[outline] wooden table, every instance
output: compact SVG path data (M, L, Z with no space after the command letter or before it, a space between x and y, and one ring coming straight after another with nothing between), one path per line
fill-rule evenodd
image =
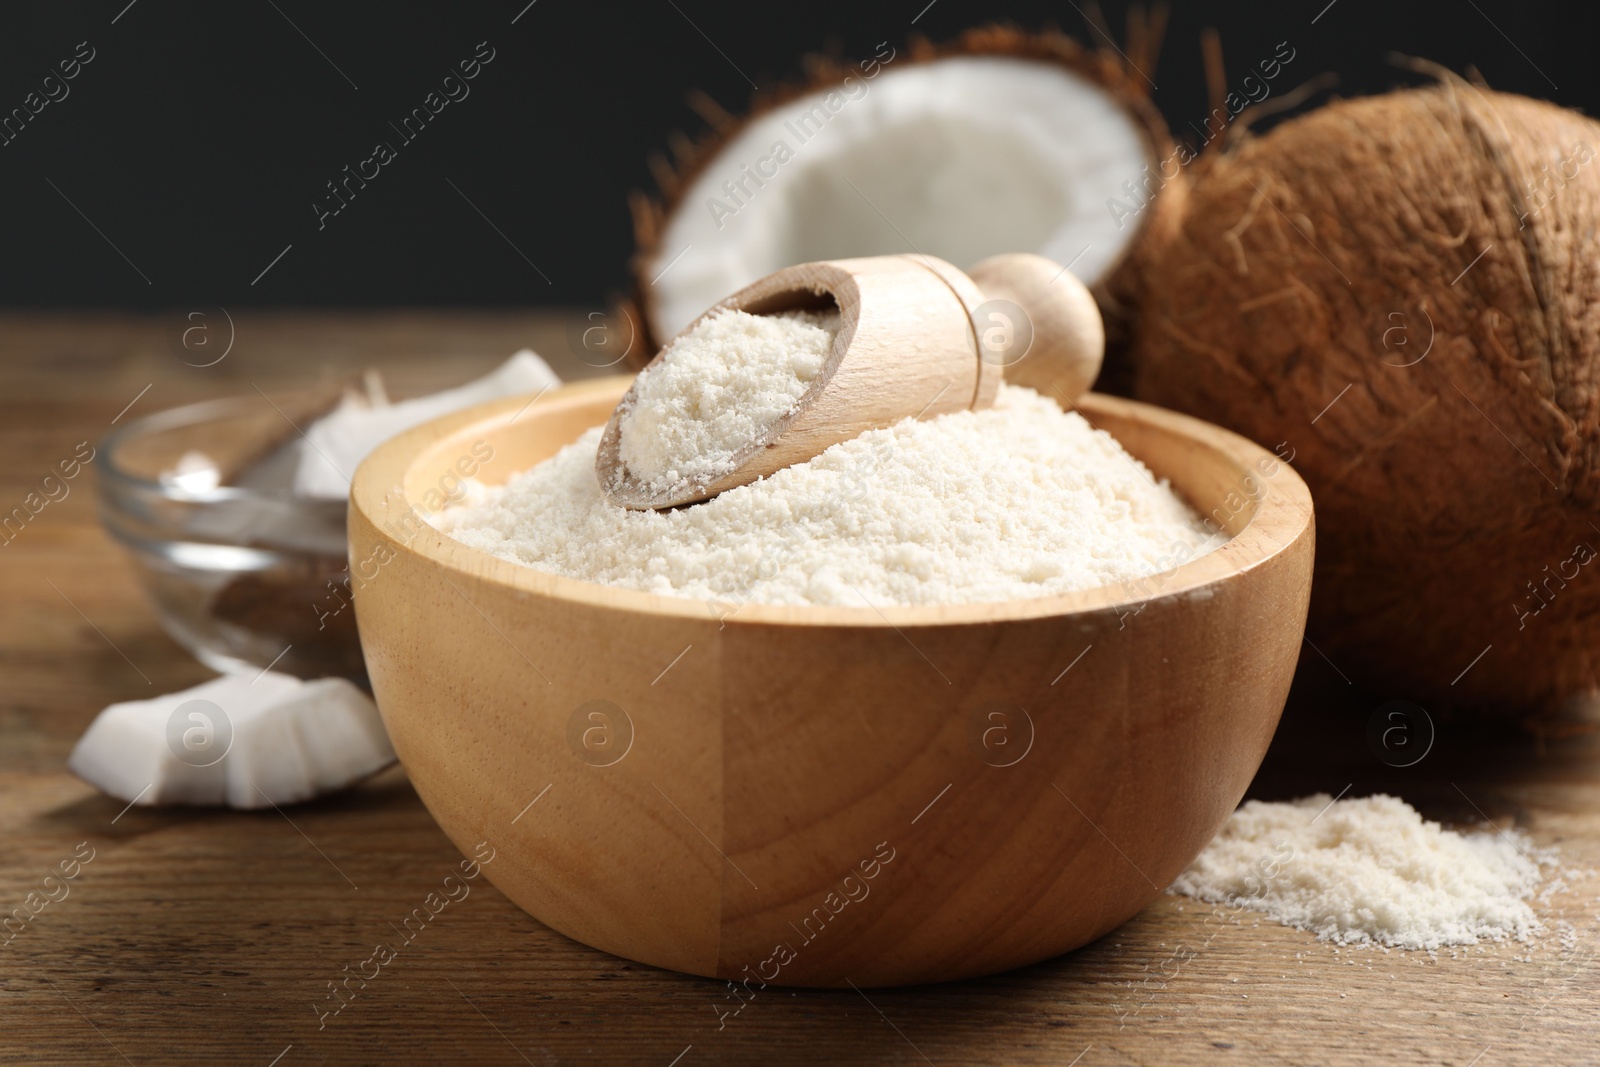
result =
M22 905L59 863L93 852L63 899L50 903L0 950L0 1063L274 1063L446 1062L643 1064L778 1063L1002 1064L1329 1063L1559 1064L1600 1061L1600 880L1576 879L1539 908L1545 919L1571 922L1575 936L1429 955L1342 949L1231 909L1202 926L1212 908L1164 895L1123 928L1077 953L1004 975L935 987L859 993L767 990L719 1027L718 1011L734 1007L724 984L635 965L568 940L521 913L484 882L447 910L338 1015L319 1025L317 1005L459 862L398 767L345 794L278 813L131 808L99 794L63 769L71 745L104 704L191 685L209 675L162 632L119 553L97 526L91 473L0 552L0 913ZM326 366L347 372L376 364L399 395L461 381L530 344L568 376L592 373L569 354L566 318L535 313L238 316L230 355L212 368L186 367L169 350L174 317L0 315L0 502L7 510L80 441L97 441L114 421L197 399L298 386ZM1417 767L1392 769L1375 759L1364 738L1371 708L1309 664L1252 794L1277 799L1319 792L1395 792L1438 819L1520 826L1575 867L1600 867L1600 745L1591 733L1540 743L1513 730L1441 721L1437 746Z

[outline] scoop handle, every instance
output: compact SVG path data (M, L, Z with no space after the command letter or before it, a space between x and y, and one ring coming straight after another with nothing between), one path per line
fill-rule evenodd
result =
M1104 326L1094 298L1080 280L1055 261L1032 253L1007 253L986 258L966 272L987 299L977 310L973 320L986 356L1003 363L1006 382L1028 386L1070 405L1092 386L1102 367L1105 341ZM1017 323L1013 312L998 301L1009 302L1021 310L1025 321ZM1031 329L1031 343L1021 333Z

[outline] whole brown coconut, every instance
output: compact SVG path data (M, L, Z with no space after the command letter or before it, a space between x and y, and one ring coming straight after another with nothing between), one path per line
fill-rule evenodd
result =
M1437 87L1334 103L1196 164L1186 196L1163 197L1161 225L1143 251L1146 292L1132 338L1136 396L1216 421L1279 451L1310 483L1318 511L1319 545L1309 638L1342 674L1378 695L1534 714L1596 687L1600 674L1600 300L1600 164L1600 123L1555 106L1452 81Z

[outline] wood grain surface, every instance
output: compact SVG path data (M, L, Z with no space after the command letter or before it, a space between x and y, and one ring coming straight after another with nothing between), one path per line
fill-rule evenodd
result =
M566 939L530 919L479 878L466 898L398 932L464 858L436 827L397 768L343 795L277 812L124 809L63 770L72 742L105 703L194 684L208 675L160 631L127 566L96 525L92 461L64 499L50 503L0 551L0 913L10 914L65 866L77 874L0 948L0 1062L33 1064L590 1063L691 1067L704 1063L983 1064L1562 1064L1600 1061L1600 879L1572 877L1537 908L1548 923L1570 922L1569 936L1430 955L1336 948L1254 916L1163 895L1121 929L1071 955L991 978L930 987L868 991L765 991L741 1005L723 983L632 965ZM418 314L237 317L235 349L216 367L188 368L169 352L167 318L0 315L0 500L8 511L82 441L95 442L137 395L127 418L198 398L299 387L321 375L382 366L396 396L461 381L530 343L566 375L588 371L569 354L566 321L548 315ZM1356 693L1312 649L1252 796L1392 792L1445 821L1519 826L1574 868L1600 868L1600 743L1588 732L1540 740L1459 721L1439 721L1435 746L1415 767L1389 768L1367 746L1368 717L1394 693ZM325 1016L329 986L361 967L381 941L400 950L336 1015Z

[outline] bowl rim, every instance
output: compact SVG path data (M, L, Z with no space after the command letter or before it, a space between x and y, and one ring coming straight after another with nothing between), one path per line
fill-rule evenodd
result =
M100 478L102 495L117 489L148 492L166 499L184 503L213 504L242 501L265 502L312 511L326 512L328 518L346 509L347 503L344 499L328 499L299 496L287 489L267 490L225 485L203 490L188 489L131 473L118 464L117 459L121 446L143 434L168 430L191 423L219 417L229 410L250 401L251 395L240 393L181 405L141 416L111 430L100 438L97 453L104 455Z
M391 438L364 459L353 478L349 507L393 553L447 572L452 578L498 586L509 592L665 618L684 618L740 625L894 628L985 624L1107 612L1136 613L1150 603L1191 595L1208 596L1207 588L1241 576L1286 553L1314 531L1313 503L1308 487L1289 463L1251 440L1199 419L1137 401L1089 393L1074 407L1094 424L1096 414L1143 421L1161 432L1181 436L1234 462L1241 473L1269 460L1275 466L1270 485L1244 526L1214 549L1166 571L1139 579L1077 591L1019 600L930 605L792 605L743 602L726 612L729 601L663 595L581 580L508 561L455 540L422 518L430 510L402 497L412 467L445 444L500 431L535 407L552 414L588 406L605 397L618 401L634 379L630 374L566 384L543 393L498 399L438 417ZM403 517L419 526L404 542L390 532ZM360 524L348 522L353 560Z

